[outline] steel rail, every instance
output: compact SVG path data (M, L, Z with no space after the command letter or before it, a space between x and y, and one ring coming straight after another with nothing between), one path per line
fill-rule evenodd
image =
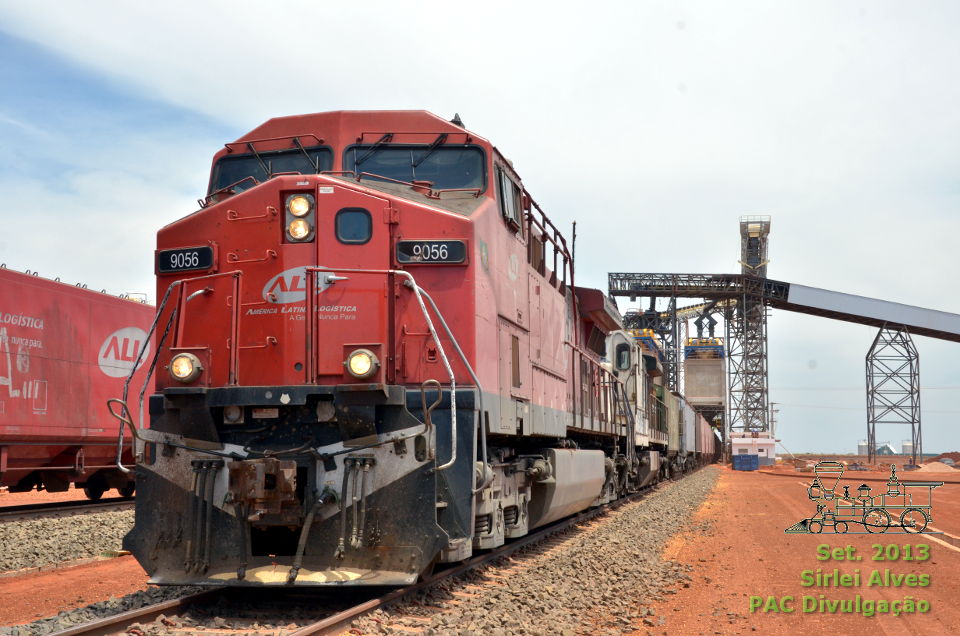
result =
M78 500L62 502L52 502L0 507L0 523L21 520L31 518L48 516L59 513L94 513L105 509L116 508L122 509L133 508L135 503L133 499L119 497L100 500Z
M111 616L89 623L73 627L53 633L57 636L105 636L111 634L123 633L133 623L154 621L162 614L172 609L186 608L198 603L217 596L228 588L214 588L176 599L146 606Z

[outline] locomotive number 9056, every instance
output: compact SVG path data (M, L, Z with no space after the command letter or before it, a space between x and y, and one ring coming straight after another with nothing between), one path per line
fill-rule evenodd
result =
M204 270L210 269L213 265L213 249L209 246L200 246L202 247L182 248L157 251L157 269L159 273L166 273L187 271Z
M466 258L466 248L463 241L453 240L411 240L397 242L397 262L403 264L454 264L463 263Z

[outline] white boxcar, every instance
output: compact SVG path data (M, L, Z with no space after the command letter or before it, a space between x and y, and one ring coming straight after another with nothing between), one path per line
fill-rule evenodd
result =
M688 454L694 454L697 450L697 420L698 416L682 397L680 400L682 428L682 442L681 447Z

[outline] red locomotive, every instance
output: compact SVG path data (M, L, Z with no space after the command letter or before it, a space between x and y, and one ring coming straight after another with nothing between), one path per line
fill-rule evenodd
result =
M158 306L156 392L149 400L150 428L139 429L136 526L125 542L156 583L220 585L404 584L438 562L456 561L584 508L610 500L659 477L666 435L646 433L639 399L627 397L623 381L601 365L609 334L621 329L619 313L603 292L574 287L573 260L565 240L524 188L514 168L490 142L451 122L422 111L335 112L272 119L215 154L208 194L198 211L160 230L156 255ZM638 347L618 352L617 374L644 373Z
M15 492L42 489L54 492L67 490L71 483L84 488L88 497L98 500L108 488L117 488L124 497L134 494L133 469L133 457L129 451L124 454L121 467L116 465L117 425L102 408L108 398L118 395L142 348L147 344L147 331L155 313L151 306L0 267L0 483ZM144 383L147 374L141 367L135 380Z

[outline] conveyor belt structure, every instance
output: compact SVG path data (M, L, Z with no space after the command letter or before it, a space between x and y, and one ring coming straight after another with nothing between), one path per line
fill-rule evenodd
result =
M610 273L609 278L610 295L616 297L686 297L722 300L748 298L758 299L773 308L877 327L906 328L909 333L960 343L960 315L941 311L769 279L735 274L706 274Z

